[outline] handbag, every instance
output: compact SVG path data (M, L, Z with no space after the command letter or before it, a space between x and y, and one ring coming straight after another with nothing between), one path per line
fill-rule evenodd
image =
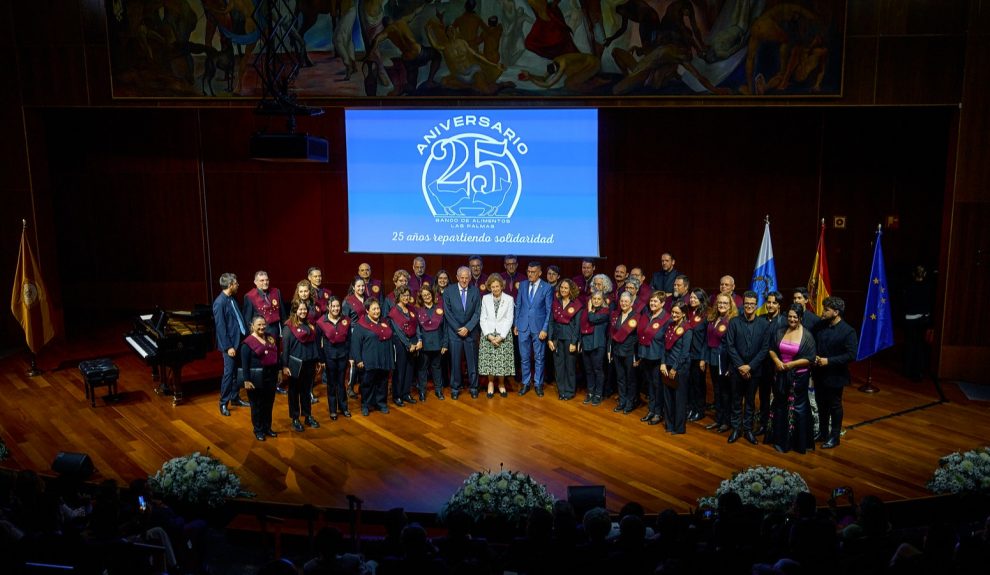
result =
M290 355L288 360L288 364L287 366L290 372L290 376L294 378L298 378L300 376L303 364L303 360L297 357Z

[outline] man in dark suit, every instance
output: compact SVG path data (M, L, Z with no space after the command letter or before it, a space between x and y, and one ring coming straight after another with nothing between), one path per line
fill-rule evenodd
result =
M535 387L537 396L543 397L543 382L546 340L548 334L549 320L553 294L550 285L540 280L542 269L540 262L529 262L527 269L527 280L520 283L519 291L515 306L514 333L518 337L521 365L522 387L518 395L523 396L529 391L531 383ZM533 377L531 382L531 359L533 363Z
M459 395L462 384L461 358L463 354L466 359L471 397L476 398L478 394L478 373L477 369L479 324L481 304L481 297L478 288L471 284L472 275L469 267L461 266L456 273L457 284L448 285L443 294L445 317L444 323L447 330L451 363L451 397L456 400Z
M661 256L661 270L654 273L651 279L650 285L653 291L662 291L666 293L668 300L674 295L673 283L676 278L680 273L675 268L675 260L670 252L664 252Z
M732 414L731 419L734 430L728 438L728 443L733 443L743 436L752 444L758 443L752 428L754 415L756 384L759 380L764 361L768 352L769 323L756 317L757 295L754 291L746 291L743 296L745 313L730 320L725 342L732 369L730 375L732 390Z
M235 273L225 273L220 276L219 282L222 290L213 303L212 309L215 323L218 348L223 355L224 365L220 393L219 408L222 415L229 416L228 403L241 406L251 405L239 397L235 379L237 349L247 332L247 325L242 315L241 308L235 297L239 286Z
M820 429L819 438L823 442L822 449L830 449L839 445L843 417L842 394L844 387L852 382L848 365L857 358L858 340L855 329L842 319L846 303L841 298L832 296L825 299L823 303L823 317L813 330L816 342L816 353L813 373L820 418Z

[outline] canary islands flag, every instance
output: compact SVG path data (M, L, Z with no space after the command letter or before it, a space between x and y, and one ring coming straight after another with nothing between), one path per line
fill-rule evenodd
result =
M777 290L777 282L769 225L769 217L765 222L765 228L751 283L750 289L757 294L758 315L766 314L765 303L768 293Z
M862 360L894 344L892 316L889 303L889 293L881 244L881 231L878 229L866 301L866 306L864 314L857 355L857 360Z

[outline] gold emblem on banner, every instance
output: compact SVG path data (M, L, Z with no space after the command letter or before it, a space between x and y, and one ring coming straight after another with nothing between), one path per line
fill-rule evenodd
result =
M272 306L274 307L278 307L279 304L277 299L272 299Z
M372 287L371 288L374 293L378 293L380 291L380 287L377 285L372 285Z
M348 321L347 319L343 319L341 322L342 325L346 326L348 325Z
M722 324L718 326L718 331L721 333L726 331L727 327L725 324Z
M567 309L567 313L569 314L573 314L574 313L574 309L573 306L569 306Z
M684 328L682 327L678 327L675 329L675 333L678 335L682 335L684 332Z
M443 315L444 312L442 308L437 308L434 312L438 315Z
M655 330L659 329L660 325L658 322L656 322L652 324L652 329L656 329Z
M483 283L479 283L478 285L478 289L481 291L485 291L487 290L487 286Z
M637 321L634 319L629 319L627 323L628 323L629 327L634 328L637 326Z

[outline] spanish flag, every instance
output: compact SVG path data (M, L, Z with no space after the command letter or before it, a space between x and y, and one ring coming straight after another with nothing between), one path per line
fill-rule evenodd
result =
M24 330L26 342L32 353L37 354L39 350L55 336L53 309L41 276L39 267L29 245L25 221L22 233L19 256L15 275L11 303L11 311Z
M807 288L809 292L809 304L811 311L815 312L818 316L822 316L823 312L823 301L830 296L831 292L830 280L827 263L824 240L825 228L824 220L822 220L820 236L812 269L808 282Z

